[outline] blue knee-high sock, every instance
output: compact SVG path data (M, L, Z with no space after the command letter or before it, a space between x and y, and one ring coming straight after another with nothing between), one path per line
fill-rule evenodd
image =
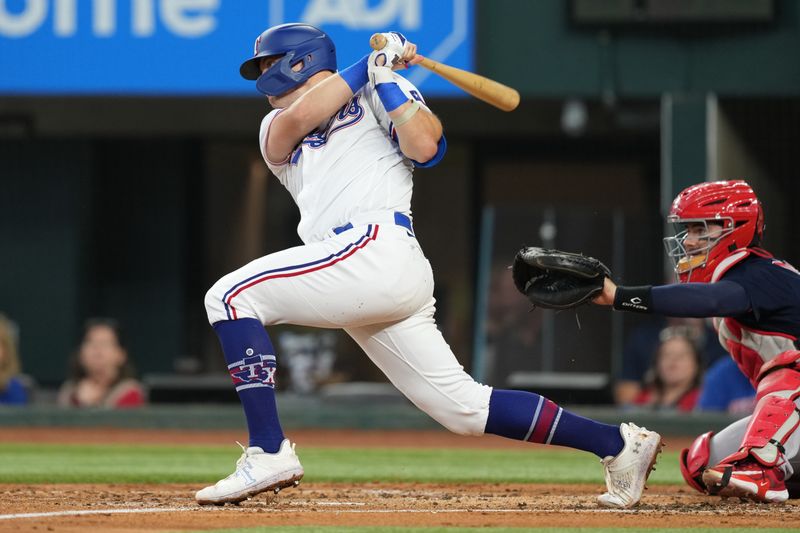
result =
M489 411L485 432L517 440L565 446L594 453L600 457L615 456L621 451L624 445L618 426L613 426L582 417L565 410L550 400L537 394L521 391L494 389L491 395Z
M274 389L276 364L275 352L269 337L259 320L248 318L217 322L213 326L220 340L230 374L235 386L244 410L249 432L249 445L261 447L265 452L272 453L277 452L284 437L277 413Z

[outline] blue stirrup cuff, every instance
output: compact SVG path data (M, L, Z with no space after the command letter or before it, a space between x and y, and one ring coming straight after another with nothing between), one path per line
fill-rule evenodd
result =
M355 93L368 82L367 65L369 55L365 55L364 57L352 65L339 72L339 74L343 80L347 83L353 93Z
M400 88L397 83L393 82L388 83L381 83L376 86L376 90L381 101L386 111L390 112L396 109L403 104L410 100L410 99Z

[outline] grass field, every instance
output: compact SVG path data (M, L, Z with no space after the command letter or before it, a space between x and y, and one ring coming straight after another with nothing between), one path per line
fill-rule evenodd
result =
M334 449L304 448L299 451L306 473L305 481L342 482L388 481L426 482L546 483L603 483L602 469L595 458L587 453L562 450L539 450L535 453L521 450L453 449L394 449L390 448ZM234 448L216 446L112 445L0 444L0 483L203 483L223 477L231 472L237 455ZM675 484L683 482L677 464L677 451L662 454L659 468L651 477L651 484Z

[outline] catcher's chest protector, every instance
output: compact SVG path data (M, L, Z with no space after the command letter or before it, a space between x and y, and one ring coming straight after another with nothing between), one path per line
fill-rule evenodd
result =
M718 333L721 345L729 352L741 370L750 380L754 387L758 386L758 376L762 366L784 352L796 350L795 339L782 333L759 330L749 328L733 318L713 318L714 325ZM712 283L722 279L726 272L752 254L761 255L756 251L749 249L743 249L737 251L721 263L715 270L712 277Z

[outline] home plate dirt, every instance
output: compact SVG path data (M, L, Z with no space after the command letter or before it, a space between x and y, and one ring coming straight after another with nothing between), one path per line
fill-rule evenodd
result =
M31 484L0 484L0 531L35 531L82 532L88 530L119 532L140 531L169 531L297 525L334 526L372 526L557 527L651 527L768 528L787 527L800 522L800 500L772 506L702 496L683 486L655 485L648 490L638 508L623 511L601 508L594 502L602 487L595 484L441 484L401 483L339 484L303 482L299 487L282 491L278 496L260 495L237 506L198 507L192 498L197 484ZM104 442L168 442L223 443L242 438L241 432L228 434L223 432L194 433L161 431L0 428L0 439L7 442L96 442L101 435ZM406 445L500 447L514 447L517 443L496 439L466 439L440 432L392 432L388 434L340 431L294 432L290 436L307 446Z

